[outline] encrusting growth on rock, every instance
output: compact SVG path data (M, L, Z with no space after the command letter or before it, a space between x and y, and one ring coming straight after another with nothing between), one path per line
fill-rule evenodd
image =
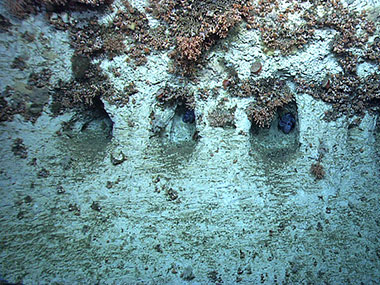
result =
M331 104L332 108L324 117L331 121L342 115L359 115L361 118L366 110L377 110L379 105L379 89L375 83L379 76L374 74L365 79L358 76L357 71L360 62L365 61L377 64L380 62L380 40L376 33L377 23L371 20L367 13L351 11L338 1L293 1L287 4L277 0L263 1L225 0L216 1L168 0L148 0L144 11L134 7L126 0L121 0L112 22L101 24L94 17L78 25L73 22L60 20L59 13L53 17L51 12L74 9L91 9L99 7L107 7L113 0L5 0L9 10L15 15L21 18L39 11L44 5L49 20L57 29L68 30L75 53L90 60L103 55L112 60L115 56L128 55L124 62L138 66L146 64L150 55L166 49L172 60L167 71L187 76L191 79L204 64L206 60L205 54L221 40L226 38L236 30L243 28L258 30L264 53L270 56L277 50L284 56L294 53L307 45L314 36L316 29L332 29L337 34L331 44L331 51L344 71L340 74L328 75L323 82L313 82L309 79L294 78L298 92L303 92ZM285 85L282 79L260 78L264 60L254 61L251 67L251 77L245 80L240 80L238 75L231 74L222 82L222 86L231 96L244 97L253 97L257 100L248 107L247 113L252 121L260 127L268 127L278 110L293 101L293 95L277 88L276 83ZM99 95L81 93L87 98L81 98L77 91L74 102L88 102L89 98ZM157 19L158 23L153 29L150 25L147 14ZM23 68L22 61L16 61L18 68ZM195 105L187 99L185 105ZM98 81L100 86L108 83ZM79 88L67 88L74 91ZM263 80L268 81L263 86Z
M98 7L102 5L106 5L111 4L114 0L6 0L5 3L11 13L15 16L20 18L24 18L30 14L35 13L43 6L44 6L49 10L55 9L53 8L59 6L61 7L64 6L68 7L72 9L77 7L78 9L80 5L86 5L92 7Z
M317 180L323 179L325 175L325 171L323 165L318 161L317 163L313 163L311 166L310 171L311 173L315 178Z

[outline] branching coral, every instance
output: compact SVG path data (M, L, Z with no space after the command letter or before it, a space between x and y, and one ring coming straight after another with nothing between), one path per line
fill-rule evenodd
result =
M9 105L5 98L3 98L3 94L1 94L0 99L0 122L6 121L10 121L13 119L13 115L18 112L10 106Z
M248 116L254 123L260 127L269 127L278 109L288 104L294 100L293 96L285 82L277 78L270 78L268 79L262 79L258 81L248 80L244 82L241 87L241 92L235 95L246 97L254 96L256 100L248 106L247 111Z
M227 127L231 127L235 128L235 118L236 106L231 108L226 108L228 107L223 106L223 104L219 104L215 109L209 112L208 117L209 122L211 127L223 127L223 128Z
M365 58L378 64L379 66L378 68L380 69L380 38L378 35L369 46L368 44L367 52L366 50Z
M355 74L342 74L329 75L328 85L320 86L315 87L313 83L309 84L304 81L297 81L299 93L300 92L308 93L315 98L331 104L331 110L327 111L324 118L329 121L334 120L344 115L350 117L356 116L359 118L364 117L365 111L380 112L380 87L378 83L380 79L380 75L374 74L362 78ZM361 122L358 118L357 123Z
M133 59L136 65L142 65L147 61L145 56L151 52L148 47L151 43L157 46L161 45L159 41L153 41L149 31L148 21L145 15L132 7L127 1L123 1L126 10L119 10L116 15L112 24L108 25L100 25L95 19L91 19L86 27L71 27L70 31L72 41L71 43L77 54L84 54L92 57L101 54L105 54L111 59L115 56L119 55L125 52ZM128 37L130 40L129 49L126 49L124 42Z
M166 23L170 36L176 39L174 52L169 55L174 59L174 71L180 71L184 74L188 74L194 71L196 65L200 63L203 54L219 40L226 37L232 28L243 20L247 21L247 27L258 29L261 34L261 39L266 51L279 49L283 55L289 54L306 45L314 35L315 28L334 28L338 33L333 48L334 53L341 57L342 66L347 67L347 72L355 72L356 64L356 58L348 51L352 47L361 47L366 43L368 36L374 32L375 28L374 23L366 19L365 14L355 14L350 12L337 1L294 1L290 3L285 3L277 0L261 1L224 0L220 1L160 0L150 0L151 7L146 10ZM317 9L322 7L325 11L322 16ZM360 25L361 32L357 33Z
M31 13L35 13L36 11L37 5L34 0L6 0L5 4L12 15L13 15L20 18L24 18Z
M310 39L314 33L315 20L313 15L301 7L301 5L296 1L292 1L292 3L286 3L275 0L269 1L258 1L252 8L249 13L250 17L246 17L248 24L248 28L258 29L261 34L261 39L264 45L264 50L267 52L274 50L280 50L282 54L286 55L293 52L297 49L303 47ZM289 21L290 18L297 18L297 21Z
M99 66L100 65L92 65L85 73L83 78L80 80L73 80L67 83L62 83L58 86L56 91L53 95L53 101L51 108L54 114L58 114L69 108L80 107L87 106L85 107L93 106L95 100L102 98L106 100L110 97L115 94L115 91L108 80L107 76L103 75Z
M323 165L318 161L317 163L313 163L310 168L310 173L314 176L316 180L319 180L324 178L326 173L325 172Z
M379 111L379 97L380 91L378 86L374 82L379 81L379 75L374 74L364 78L359 77L357 73L357 67L360 62L367 60L378 64L380 61L379 53L380 49L379 41L376 36L371 43L367 43L369 38L376 32L376 24L368 18L365 12L360 13L347 9L338 1L316 1L309 11L309 17L314 21L316 28L327 28L335 30L336 34L331 46L331 51L336 57L343 70L341 74L329 75L321 82L307 82L297 79L298 89L301 92L305 92L311 95L315 98L331 104L331 110L325 113L325 120L333 120L344 115L349 117L358 116L357 123L367 110L372 111ZM322 16L318 16L316 9L317 6L325 8Z
M245 3L240 0L208 1L202 1L196 2L188 0L164 0L160 1L156 0L150 0L151 6L147 11L152 13L157 18L166 22L171 37L176 39L176 48L170 55L174 60L174 71L179 71L183 74L189 74L193 72L195 67L199 62L203 54L208 50L220 39L226 38L230 30L245 17L248 13L250 2Z
M195 1L191 0L149 0L150 5L145 11L161 21L153 30L149 25L147 15L131 6L127 0L121 0L123 8L117 11L113 22L107 26L99 25L96 19L88 21L88 25L78 27L70 26L72 45L76 54L86 55L90 58L104 53L110 58L125 52L136 65L141 65L147 62L147 56L155 50L173 48L169 55L173 60L171 70L187 75L193 73L203 60L203 55L221 39L226 38L234 27L245 20L247 29L258 29L265 51L280 50L283 55L287 55L306 45L313 37L316 28L328 28L337 31L331 49L345 73L330 78L323 88L312 88L311 81L307 89L303 83L302 87L315 97L332 104L332 113L327 115L331 119L337 117L339 112L346 114L360 114L366 108L373 107L374 103L378 103L379 91L374 82L378 79L370 78L366 82L357 76L356 71L359 61L364 60L380 63L380 40L376 37L371 44L367 44L368 39L376 30L375 23L367 19L365 13L360 14L350 11L337 1L329 0L284 1L272 0L265 1L223 0L216 1L210 0ZM278 109L291 102L293 98L283 81L276 79L256 80L251 79L241 82L238 76L231 73L223 83L223 88L232 95L243 97L255 97L255 103L248 108L248 113L253 122L262 127L269 126ZM41 5L50 6L78 6L93 7L111 3L107 0L6 0L11 11L21 17L36 11ZM160 102L180 100L190 107L194 107L194 97L183 91L164 88L156 95ZM252 66L252 74L258 74L262 67L259 61L256 66ZM76 94L81 94L85 96L82 100L86 101L90 96L83 94L74 88ZM129 49L124 46L125 39L129 39Z
M202 52L202 46L203 42L202 37L198 36L191 37L191 38L181 36L177 36L177 48L183 60L195 61L198 59Z
M280 50L282 54L286 55L294 52L298 49L303 47L312 39L316 28L331 28L338 32L338 33L333 45L333 52L338 55L345 56L346 52L351 48L363 47L368 40L368 36L373 34L376 29L374 23L367 18L365 12L360 14L350 11L346 8L338 1L331 0L327 1L316 0L314 1L293 1L287 4L284 1L273 0L269 1L259 1L253 6L249 13L251 16L248 21L248 28L254 28L259 30L261 34L261 39L265 47L265 51ZM323 13L320 12L322 8Z
M177 88L167 85L166 86L159 89L156 94L156 98L160 103L165 104L175 104L177 103L184 104L187 109L194 110L195 108L195 101L194 94L185 88Z
M32 13L34 13L42 6L54 7L55 6L69 6L72 8L78 5L85 5L89 6L96 7L103 5L107 5L113 2L113 0L6 0L6 4L10 12L16 17L23 18Z

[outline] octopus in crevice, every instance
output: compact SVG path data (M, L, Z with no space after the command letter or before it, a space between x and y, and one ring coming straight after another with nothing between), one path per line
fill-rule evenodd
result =
M296 122L296 120L293 114L289 113L285 113L280 119L278 123L279 130L280 129L281 129L283 133L288 134L294 129Z
M190 109L187 109L184 114L182 118L182 121L185 123L190 123L190 124L195 122L195 114L194 110Z

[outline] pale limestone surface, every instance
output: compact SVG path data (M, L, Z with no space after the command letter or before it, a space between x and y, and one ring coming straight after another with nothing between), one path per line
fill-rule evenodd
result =
M217 61L222 57L237 68L240 78L249 77L249 65L258 57L264 62L261 77L268 77L281 70L284 77L300 73L309 78L321 79L324 72L340 72L339 66L327 49L334 33L330 31L319 31L308 47L289 57L267 57L258 45L258 33L242 29L231 43L227 54L217 47L210 51L208 64L200 73L197 84L180 80L167 72L169 60L166 53L149 56L147 65L135 68L121 56L112 60L98 59L118 91L133 80L139 92L132 97L137 101L120 108L105 101L105 108L114 123L112 140L106 139L102 121L92 121L86 132L79 131L88 118L71 112L53 119L48 108L34 125L17 116L14 121L0 124L1 163L0 168L0 226L0 277L12 282L21 281L26 284L211 284L222 281L226 284L233 284L241 277L240 284L307 283L347 284L352 283L376 284L380 282L379 203L380 186L379 175L380 140L375 117L368 114L359 127L349 128L350 120L342 118L333 123L321 120L329 106L305 94L295 93L298 116L298 127L288 135L279 132L274 124L270 129L254 134L244 109L253 98L230 98L225 107L235 107L235 129L210 127L208 115L227 94L222 88L217 96L202 101L197 88L220 86L227 74ZM25 84L29 71L47 66L54 70L54 77L67 81L71 76L70 58L73 51L69 47L67 34L47 26L41 15L27 19L34 31L47 31L48 43L28 45L19 39L25 24L15 23L13 36L2 34L0 87L2 92L7 85ZM197 121L196 128L201 138L197 143L189 139L189 128L175 112L175 108L160 109L154 95L166 84L195 91ZM326 176L317 182L310 174L310 167L322 152ZM29 54L30 70L19 72L9 68L14 56ZM11 152L15 138L22 138L28 151L28 159L20 159ZM149 116L154 110L164 124L162 137L154 136ZM63 128L61 123L74 121L71 137L59 136L55 133ZM128 158L123 164L112 165L110 157L121 157L121 152ZM109 70L118 67L122 75L116 79ZM50 172L47 178L39 177L38 172L44 168ZM364 66L365 74L374 72L375 66ZM45 49L55 57L43 57ZM130 2L141 8L144 2ZM184 280L186 276L195 276L191 281ZM94 203L100 205L100 211L95 210ZM36 157L36 166L30 162Z

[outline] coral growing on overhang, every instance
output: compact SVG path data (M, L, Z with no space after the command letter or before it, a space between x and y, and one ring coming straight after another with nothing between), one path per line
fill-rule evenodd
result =
M170 55L174 60L174 72L182 73L187 75L193 73L196 67L201 61L202 55L214 45L218 39L226 38L230 30L245 17L249 17L250 1L233 0L213 1L193 1L187 0L183 1L173 0L166 0L162 1L154 0L150 0L151 7L147 11L166 23L169 32L172 38L175 38L175 49Z
M253 97L256 99L247 107L247 114L249 119L258 126L262 128L265 127L269 127L279 108L281 108L294 101L293 95L286 82L279 78L267 78L256 81L250 79L243 81L240 87L240 91L235 96L248 97Z
M20 18L24 18L32 13L36 13L40 8L44 6L49 10L53 10L58 8L65 7L71 9L76 9L80 8L84 9L100 7L101 6L111 4L114 0L6 0L5 3L11 13L15 16Z

